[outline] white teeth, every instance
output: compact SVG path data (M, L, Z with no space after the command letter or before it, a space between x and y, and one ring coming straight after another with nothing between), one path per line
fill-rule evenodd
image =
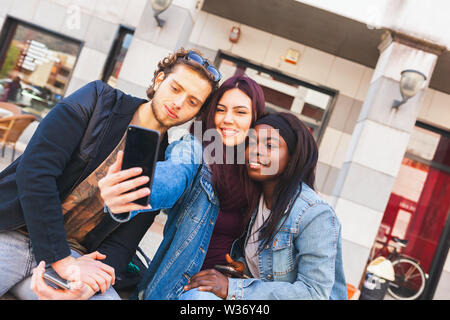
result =
M249 162L249 166L253 168L257 168L261 167L261 164L252 162Z
M238 131L237 130L227 129L222 129L223 134L226 135L233 135L237 134Z

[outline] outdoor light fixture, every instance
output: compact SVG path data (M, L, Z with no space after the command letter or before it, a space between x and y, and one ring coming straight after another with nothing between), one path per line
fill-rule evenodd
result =
M161 14L163 12L171 5L172 1L173 0L153 0L151 1L152 5L152 8L154 12L154 17L156 20L159 27L163 27L165 21L160 18L159 19L159 14Z
M397 109L409 99L415 95L421 88L427 77L422 73L416 70L410 70L405 70L401 72L400 87L400 92L402 96L402 101L394 100L392 107Z
M240 37L241 31L241 29L237 26L233 26L231 29L229 36L229 41L233 43L237 43Z

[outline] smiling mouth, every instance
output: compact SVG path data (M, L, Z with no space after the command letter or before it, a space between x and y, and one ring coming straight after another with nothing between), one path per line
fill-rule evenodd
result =
M171 109L166 106L165 107L166 111L169 117L171 117L173 119L178 119L178 118L177 114L172 111Z
M250 168L253 169L259 169L263 167L268 167L268 165L258 162L252 161L248 161L247 163Z
M220 128L220 130L223 136L226 137L231 137L237 135L239 131L234 129L222 128Z

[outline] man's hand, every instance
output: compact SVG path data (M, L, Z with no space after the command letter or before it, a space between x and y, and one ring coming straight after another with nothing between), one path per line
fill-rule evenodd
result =
M96 251L90 254L82 256L78 258L68 257L52 264L53 269L63 278L68 280L77 282L80 281L86 284L95 292L100 291L104 294L109 287L115 283L115 273L113 268L99 261L107 257Z
M71 290L58 290L51 287L46 284L43 278L43 275L45 271L45 262L41 261L39 265L33 270L33 274L31 280L31 288L36 294L40 300L87 300L96 293L87 285L80 281L70 282Z
M197 287L199 291L208 291L213 293L217 296L223 299L226 299L228 292L228 278L218 271L214 269L210 269L201 271L192 277L188 283L184 288L185 292L192 289Z
M109 168L106 176L99 181L98 184L102 198L112 213L117 214L124 213L136 210L151 209L151 206L141 206L132 202L133 201L149 195L150 191L149 188L141 188L135 191L129 192L150 181L148 176L139 176L142 172L142 168L132 168L125 170L121 170L123 158L123 151L119 151L116 160ZM137 178L131 179L131 178L138 176Z

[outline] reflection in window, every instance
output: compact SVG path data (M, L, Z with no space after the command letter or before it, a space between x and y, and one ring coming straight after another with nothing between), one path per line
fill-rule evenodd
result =
M2 48L2 55L0 61L0 100L14 103L22 107L23 111L34 114L39 117L44 117L63 95L70 79L71 73L75 65L80 48L80 42L58 35L10 18L5 23L1 42L5 44Z
M422 127L416 126L411 134L407 150L394 184L377 236L374 248L381 247L380 243L386 243L393 245L392 236L410 240L407 247L400 250L405 254L419 260L425 271L429 272L448 213L450 209L450 172L450 142L449 133L445 132L441 134Z
M126 27L125 26L121 26L117 35L114 41L114 43L109 55L105 66L104 73L102 79L106 82L113 87L116 87L117 80L126 54L133 38L134 30Z
M330 110L330 106L334 96L333 92L318 88L297 79L292 78L272 70L268 70L261 66L258 66L223 53L221 53L219 69L223 76L224 80L236 74L240 74L244 73L255 81L262 87L265 98L267 111L272 112L290 112L294 114L304 122L311 130L317 141L323 131L323 124L326 117Z

